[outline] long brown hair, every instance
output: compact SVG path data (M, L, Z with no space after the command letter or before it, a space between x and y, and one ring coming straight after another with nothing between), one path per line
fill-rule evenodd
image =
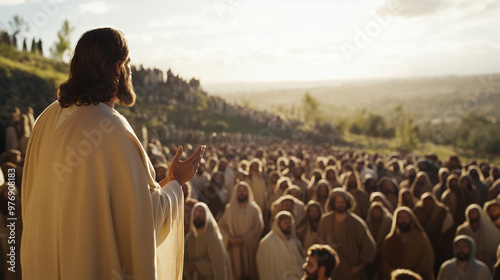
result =
M78 42L71 60L69 79L61 84L58 91L57 96L61 107L66 108L72 105L78 106L96 104L109 101L113 98L115 93L118 89L120 77L116 71L116 65L119 61L122 68L128 57L129 53L128 45L124 35L121 31L111 28L101 28L88 31L82 35Z

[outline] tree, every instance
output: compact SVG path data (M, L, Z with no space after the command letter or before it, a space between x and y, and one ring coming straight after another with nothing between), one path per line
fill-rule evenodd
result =
M12 19L12 20L9 21L9 25L12 33L14 47L17 48L17 35L22 35L25 31L29 31L29 26L28 22L18 15L14 15Z
M42 56L43 56L43 50L42 41L40 38L37 44L38 49L38 53Z
M320 102L307 91L304 95L302 99L302 104L301 104L303 116L303 119L305 123L314 123L318 122L322 120L322 114L319 108L320 106Z
M69 21L65 20L62 26L60 31L58 33L58 41L54 43L53 47L50 48L51 56L57 60L62 61L63 57L66 52L71 50L70 36L74 29L74 27L71 27Z
M37 52L37 44L35 40L35 38L32 39L31 48L31 53L36 54Z
M25 37L23 41L23 46L22 51L27 52L28 52L27 43L27 41Z

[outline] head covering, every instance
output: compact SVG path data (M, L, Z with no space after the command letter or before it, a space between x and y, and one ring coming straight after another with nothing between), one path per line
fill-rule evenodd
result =
M356 207L356 202L353 196L343 188L334 188L330 193L327 201L325 205L325 212L335 211L334 210L334 200L336 196L343 196L346 200L348 205L348 209L347 210L353 211Z
M299 248L301 248L301 254L303 257L305 253L302 245L297 237L296 231L295 220L293 216L290 212L286 211L281 211L276 214L271 230L274 234L278 235L282 240L287 240L287 238L283 232L282 231L279 225L280 220L284 218L285 217L289 217L291 220L291 225L290 242L296 243L295 245Z
M496 250L496 247L490 245L493 244L500 244L500 232L491 221L491 220L483 210L478 204L470 204L466 209L465 214L466 222L458 229L470 226L469 214L471 210L476 209L479 214L479 227L476 235L480 240L486 242L478 242L477 247L477 251L482 252L488 252L488 254L495 254Z
M239 202L237 198L237 189L241 186L247 189L248 193L248 201L247 205L254 203L256 204L255 201L253 193L253 191L249 185L246 181L240 181L235 185L231 194L231 195L228 206L226 207L231 207L235 205L239 206Z
M219 230L219 228L211 212L206 204L202 202L196 202L192 209L190 222L190 226L191 230L190 231L194 236L195 238L198 237L198 230L194 225L194 213L198 207L200 207L204 208L206 216L205 219L205 224L201 233L200 236L205 234L205 233L209 234L213 234L217 235L222 241L222 236Z
M447 275L448 279L459 279L458 274L459 275L466 275L460 278L461 279L475 279L478 273L480 266L479 261L475 259L476 251L475 244L474 240L470 237L466 235L459 235L454 238L453 245L454 243L453 249L455 257L444 264L450 266L450 269L447 270ZM465 269L465 274L462 272L459 273L459 268L457 263L456 252L456 244L461 241L465 242L469 246L470 250L469 258L467 265Z
M410 188L412 195L418 199L423 193L427 192L431 192L433 189L433 184L432 184L429 176L426 172L422 171L418 172Z
M306 224L308 224L310 223L309 218L309 211L311 207L318 207L320 212L320 216L324 213L323 209L320 204L317 201L311 200L306 204L305 208L305 212L302 218L298 224L297 223L297 228L299 228Z
M371 193L369 201L370 205L374 202L378 200L380 200L384 205L387 210L391 213L395 212L394 211L394 207L392 204L386 197L383 193L379 192L374 192L372 193Z
M397 207L404 206L406 206L410 208L414 208L413 207L418 200L414 197L413 192L411 192L409 188L404 187L399 190L398 199L398 203ZM406 192L407 193L410 195L411 201L411 205L406 205L402 203L405 203L403 196Z
M390 232L392 225L392 215L385 207L383 203L378 201L374 201L370 206L368 210L367 218L366 219L366 223L370 232L374 238L378 249L382 245L385 239L386 235ZM375 232L372 221L372 212L376 207L382 211L382 217L380 225L378 232Z
M401 206L396 209L393 215L393 221L391 231L388 235L388 237L395 235L393 234L398 234L399 236L400 231L398 227L397 226L397 221L398 215L400 212L404 212L409 213L412 226L412 230L416 230L424 234L427 239L425 232L420 223L410 208L405 206Z

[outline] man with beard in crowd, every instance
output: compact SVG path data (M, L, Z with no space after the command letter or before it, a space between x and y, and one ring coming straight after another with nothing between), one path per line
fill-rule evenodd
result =
M484 210L485 212L489 217L491 221L495 226L496 228L500 230L500 200L498 199L493 199L493 200L486 202L484 206Z
M218 226L206 204L202 202L198 202L194 206L191 213L191 227L190 232L186 238L185 245L185 253L184 276L186 280L233 280L231 268L231 264Z
M227 196L226 189L223 188L225 178L223 172L218 171L213 174L211 180L203 189L198 198L199 201L203 202L209 206L209 208L216 220L220 219L224 210L227 200Z
M306 261L302 267L304 271L304 275L301 280L331 280L330 276L339 262L338 254L328 245L322 245L316 244L309 247L307 252Z
M136 102L132 83L128 44L122 32L112 28L101 28L87 31L79 40L71 60L69 79L60 85L57 96L58 100L50 105L38 118L29 142L25 161L22 185L22 209L24 226L20 256L24 279L110 279L114 277L144 279L156 279L160 277L171 279L182 279L183 234L183 202L181 186L192 178L204 153L205 147L200 147L186 162L179 161L183 150L180 145L170 165L166 178L156 184L153 165L127 120L114 107L115 102L130 107Z
M237 184L233 192L229 203L219 223L220 230L224 238L232 265L233 279L257 279L257 269L255 259L258 243L263 230L264 225L262 215L259 207L254 200L252 190L247 183L243 181Z
M491 272L485 264L475 258L475 242L471 237L464 235L458 235L454 240L454 246L455 258L449 260L442 264L438 275L437 280L446 280L450 279L463 280L475 279L480 280L488 280L492 279Z
M492 270L496 260L496 250L499 243L500 245L500 231L497 229L486 215L481 207L477 204L473 204L468 206L465 212L466 214L466 220L462 225L457 228L456 235L466 235L471 237L474 239L476 246L476 258L483 262Z
M315 201L311 200L306 206L305 210L305 214L297 226L297 236L301 241L305 250L315 243L317 231L319 224L320 219L323 213L323 209L319 203Z
M367 216L366 223L370 232L374 239L376 243L377 248L377 252L374 261L368 265L366 269L370 279L374 279L375 276L379 269L381 261L381 248L386 236L390 233L392 224L392 215L386 208L382 202L377 201L373 201L370 206Z
M255 201L260 208L264 221L266 225L270 222L268 220L269 214L268 215L269 210L269 197L267 191L267 184L263 174L263 169L262 162L256 158L251 160L248 164L246 178L245 180L248 184L252 190Z
M305 181L303 177L304 172L305 170L302 164L303 163L297 162L291 171L292 176L291 181L292 179L292 184L298 186L301 190L303 194L303 198L302 201L307 204L307 189L309 182Z
M447 179L450 174L450 171L445 167L441 167L438 173L439 181L433 188L433 192L434 194L440 202L442 200L441 198L443 194L446 190L446 185Z
M415 215L424 229L430 241L435 253L435 262L434 267L436 275L442 263L452 257L452 241L454 237L453 217L446 206L438 201L436 197L431 192L427 192L422 195L420 200L416 204L413 210Z
M353 212L359 217L364 220L368 211L369 205L369 196L366 192L362 187L360 179L357 172L348 172L345 174L343 188L351 194L354 198L356 202L356 206Z
M364 266L369 263L373 262L376 252L376 245L367 227L366 223L355 214L351 212L355 207L355 202L352 196L342 188L336 188L330 194L328 202L328 212L322 216L319 224L317 236L317 242L321 244L327 244L337 249L340 260L339 267L334 272L333 279L366 279L367 277L364 271Z
M434 252L425 232L412 212L408 207L403 206L396 209L394 215L392 227L391 231L386 238L382 247L382 263L381 267L382 279L389 279L391 271L398 268L403 268L408 269L419 274L423 280L434 280Z
M209 173L207 171L206 173L205 161L203 158L198 169L196 173L192 179L191 178L192 192L193 197L198 198L204 187L211 181L211 177Z
M296 235L294 217L287 211L281 211L276 215L270 232L260 241L256 257L259 276L259 280L294 279L299 279L302 274L302 266L304 262L305 254L300 241Z

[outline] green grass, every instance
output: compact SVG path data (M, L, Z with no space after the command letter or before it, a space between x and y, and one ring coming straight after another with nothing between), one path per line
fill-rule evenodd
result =
M412 153L418 157L428 154L436 154L441 161L446 161L450 155L456 155L460 158L462 163L466 162L473 159L479 161L483 161L500 166L500 156L478 154L471 150L457 149L449 145L439 145L428 142L418 144L418 149L415 149ZM361 149L369 153L389 154L390 153L398 150L398 142L394 139L369 137L361 135L349 134L345 134L343 137L348 146L359 149Z

